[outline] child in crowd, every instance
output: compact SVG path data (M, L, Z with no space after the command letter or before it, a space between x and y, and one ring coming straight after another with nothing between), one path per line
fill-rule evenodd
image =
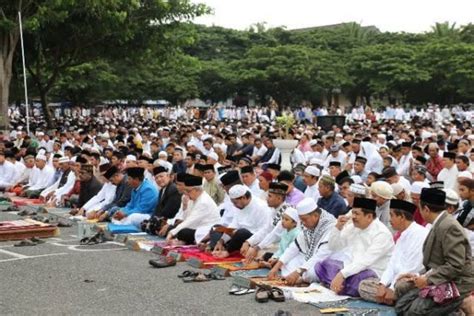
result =
M272 269L270 273L274 274L278 274L278 266L275 265L280 257L290 245L296 238L300 231L299 226L299 217L296 209L290 207L286 209L284 213L281 220L281 224L284 229L280 241L278 251L274 253L270 259L266 262L263 262L263 266L267 267ZM282 272L289 270L287 266L282 266Z

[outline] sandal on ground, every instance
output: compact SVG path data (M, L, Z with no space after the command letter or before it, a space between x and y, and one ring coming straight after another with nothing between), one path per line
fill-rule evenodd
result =
M256 290L254 289L245 288L241 289L241 290L234 293L232 294L238 296L245 295L253 293L255 293Z
M268 302L269 299L271 294L267 289L260 287L256 290L255 295L255 300L260 303L263 303Z
M206 277L212 280L225 280L225 277L216 273L212 272L208 274L205 274Z
M20 247L31 246L35 246L38 244L34 242L29 239L25 239L23 240L18 243L14 244L15 247Z
M210 281L210 279L203 273L199 273L194 277L193 282L203 282Z
M284 291L279 288L275 287L272 287L271 290L270 294L271 294L270 298L276 302L283 302L285 301L285 297L283 292Z
M179 275L178 274L178 278L193 277L194 277L199 273L191 270L187 270L183 272Z
M232 285L229 290L228 293L230 294L234 294L238 292L242 291L243 288L235 284L232 284Z
M90 238L89 237L85 237L80 240L80 245L87 245L88 242Z
M30 238L31 241L37 244L41 244L45 243L45 241L37 237L34 237Z
M153 266L155 268L163 268L172 266L176 265L176 261L173 257L167 256L160 256L156 259L153 259L149 260L149 264Z

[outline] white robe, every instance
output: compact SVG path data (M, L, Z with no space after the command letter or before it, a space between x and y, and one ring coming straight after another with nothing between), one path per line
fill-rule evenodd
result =
M451 169L443 168L438 175L437 178L438 181L443 181L444 183L444 188L447 189L451 189L457 192L458 186L458 170L456 165L454 165Z
M11 186L15 184L16 169L14 164L6 160L5 160L3 164L0 165L0 188L6 188Z
M320 197L319 188L318 183L315 183L315 184L311 186L307 186L304 192L304 196L307 198L312 198L316 203Z
M196 242L199 243L205 236L210 231L211 227L219 223L220 221L219 211L216 204L208 194L203 191L199 197L193 202L183 214L182 222L169 232L175 237L182 229L187 228L196 230L195 237Z
M105 206L111 203L115 196L117 186L113 184L108 182L102 186L100 191L85 204L81 207L88 213L94 211L99 211Z
M54 177L55 170L51 167L47 165L42 169L40 169L36 167L34 167L30 174L29 181L27 185L28 186L28 190L38 190L47 188L48 186L52 181Z
M392 235L386 226L376 218L366 229L360 229L355 227L352 222L346 223L342 230L333 227L329 235L329 241L328 245L331 250L336 251L349 247L351 254L351 260L344 261L344 268L340 271L345 279L366 269L372 270L380 277L387 266L391 256L394 244Z
M393 289L398 276L404 273L419 273L423 268L423 244L430 230L414 222L402 233L396 243L391 257L386 269L382 274L380 282L386 286Z

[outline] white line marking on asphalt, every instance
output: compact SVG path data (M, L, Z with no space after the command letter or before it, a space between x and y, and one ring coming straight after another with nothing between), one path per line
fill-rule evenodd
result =
M57 256L66 255L69 253L52 253L54 254L49 254L33 256L27 256L19 257L15 258L7 259L0 260L0 263L13 261L29 259L42 258L42 257Z
M8 251L3 249L0 249L0 253L6 254L13 257L21 259L28 258L28 256L20 254L13 252Z

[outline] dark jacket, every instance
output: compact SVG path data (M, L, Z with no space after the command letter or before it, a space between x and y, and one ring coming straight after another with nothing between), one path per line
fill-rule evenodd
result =
M474 269L471 254L471 248L462 226L448 213L444 212L432 228L430 232L425 240L423 248L423 264L427 271L432 270L428 275L428 283L431 285L437 285L448 282L453 281L456 285L461 295L466 295L474 289Z
M125 175L122 180L119 184L116 189L116 194L115 192L114 200L109 204L104 207L103 210L106 211L110 210L113 207L125 207L126 204L131 200L131 196L133 188L128 185L127 176Z
M157 217L163 217L169 219L174 218L178 211L180 207L181 203L181 195L178 191L174 183L170 183L168 186L160 190L160 198L157 206L153 215Z
M85 182L81 181L80 186L78 205L79 208L83 206L86 203L100 191L102 187L102 185L94 175L91 180L87 182Z

